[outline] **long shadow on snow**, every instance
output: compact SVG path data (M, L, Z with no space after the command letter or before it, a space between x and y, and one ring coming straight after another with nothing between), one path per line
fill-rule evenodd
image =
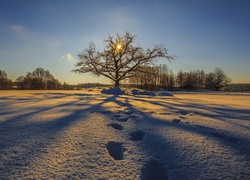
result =
M120 105L128 107L131 111L140 111L129 104L128 98L125 103L119 101L116 96L102 96L104 97L108 97L107 99L84 110L80 109L74 110L67 116L48 122L24 123L17 123L22 119L28 118L29 116L49 110L53 108L72 106L77 104L80 100L58 105L58 106L40 109L30 113L11 119L5 121L0 123L1 138L0 139L0 152L10 149L16 146L22 146L23 152L19 153L18 156L20 159L24 159L28 166L32 159L42 153L44 148L49 147L61 132L66 128L68 128L76 122L83 121L81 116L83 111L86 112L97 109L104 109L101 105L108 102L114 102ZM178 168L178 164L175 163L174 158L178 157L178 153L171 150L172 144L160 135L159 135L157 131L157 127L162 126L171 126L179 129L185 131L198 134L209 138L213 138L209 133L196 127L179 124L163 121L159 119L153 118L142 112L142 113L146 123L148 123L150 128L155 130L153 131L146 131L146 136L150 141L143 140L141 144L138 145L141 149L149 154L149 157L156 158L160 158L158 154L169 152L173 153L170 158L166 153L165 158L161 159L167 166L167 170L170 169ZM3 163L2 169L0 169L0 174L4 174L8 172L6 172L4 166L8 166L12 163L13 169L17 166L19 166L17 159L11 159ZM235 151L239 151L233 144L232 146L227 142L222 142L229 148L235 148ZM180 177L184 177L188 174L180 174ZM137 120L133 120L133 122L138 124ZM39 143L36 142L36 139L39 139ZM0 156L5 156L1 152ZM221 141L218 137L216 140ZM245 153L244 151L239 153ZM249 153L245 154L249 156Z
M165 171L179 169L180 174L177 175L179 179L185 179L208 178L203 176L203 172L199 172L193 168L192 164L199 163L199 160L196 161L195 159L184 167L180 165L185 157L181 156L180 158L181 149L176 148L172 148L177 146L171 142L166 138L161 136L158 131L158 128L165 127L170 127L201 136L206 137L206 139L216 141L220 144L229 149L237 155L240 154L244 156L245 162L249 162L249 157L250 153L249 149L243 149L239 148L237 144L237 140L232 137L223 136L223 134L218 133L213 134L213 131L210 130L184 124L178 124L151 117L145 113L140 111L129 104L127 98L122 96L118 98L125 99L126 103L119 101L116 97L115 102L123 106L129 105L126 107L131 111L139 111L143 116L143 122L140 120L132 120L136 125L136 127L139 127L145 123L147 124L147 127L150 127L150 130L144 130L146 139L145 137L138 146L141 150L147 152L150 158L154 158L158 159L166 164ZM159 105L158 103L150 101L149 103L155 104ZM231 167L231 164L226 164L227 168ZM211 173L211 177L216 177L216 174L212 175ZM170 108L172 107L170 105L164 104ZM176 108L172 108L176 110L180 110L182 109ZM145 102L145 99L140 101ZM206 164L205 166L210 166ZM203 170L206 168L204 166ZM180 167L182 169L180 172Z
M235 110L232 112L245 113L245 115L243 116L238 116L234 114L227 115L229 110L230 112L231 108L226 107L222 108L218 107L213 107L202 105L192 103L188 103L184 102L181 104L177 104L169 102L165 103L150 101L150 103L170 109L174 112L180 112L180 113L184 112L186 113L193 112L196 114L207 117L215 118L215 119L223 121L229 124L232 124L243 128L249 131L250 127L248 126L243 125L239 123L237 123L238 118L240 120L248 121L250 116L250 111L245 109L241 109ZM220 132L212 132L212 134L216 137L227 140L227 141L238 142L244 141L249 144L250 141L250 137L240 137L244 139L239 139L238 137L230 136L226 135L227 132L223 132L221 129ZM204 131L205 130L213 129L214 128L204 127L198 125L195 127L202 127ZM192 110L185 111L185 107L192 108ZM146 101L143 99L135 99L142 102ZM216 111L217 115L210 113L214 113ZM180 99L175 99L176 102ZM220 109L220 112L215 110Z
M166 121L149 116L145 113L140 111L137 109L133 108L133 106L132 105L128 103L128 99L123 97L119 97L119 98L124 99L126 103L120 101L116 99L115 100L116 103L122 106L128 106L126 107L132 111L139 111L144 117L144 119L148 119L152 120L150 125L151 126L152 125L153 126L155 122L156 124L154 125L163 125L175 127L180 129L205 136L213 137L215 136L215 137L219 138L219 140L223 139L230 142L231 139L233 141L230 143L236 143L237 139L237 137L229 136L226 138L227 135L220 132L216 132L211 128L200 128L200 126L191 126L187 124L180 124ZM171 108L173 109L177 112L179 111L180 112L184 110L180 107L182 107L189 106L185 104L179 107L171 107L171 104L174 106L176 105L171 103L168 102L168 104L160 104L156 102L151 101L147 101L143 99L139 100L143 102L148 102L152 104L163 106L171 109ZM196 107L198 109L199 107L200 109L200 105L196 105L192 108ZM246 137L246 141L250 141L250 137ZM205 105L201 107L202 108L206 109ZM134 122L136 123L137 121L135 120ZM245 127L248 129L249 129L249 127ZM237 140L241 141L240 139ZM208 116L210 115L208 114L207 114ZM233 147L235 147L234 144Z
M248 130L250 129L250 127L249 126L245 126L241 124L237 123L237 119L241 120L248 121L250 120L250 110L242 109L234 109L227 107L214 107L208 106L192 103L186 103L177 104L169 102L166 103L153 101L148 101L144 99L138 98L134 99L134 100L142 102L148 102L155 105L161 106L165 108L171 109L174 112L179 112L185 110L186 107L193 109L190 111L202 116L214 118L234 125L242 127ZM176 97L175 101L179 101L178 97L177 99ZM239 116L238 114L245 114ZM227 121L229 120L234 120L232 121Z
M16 167L25 166L27 167L33 159L43 152L44 149L49 147L63 130L78 122L83 120L83 112L88 112L94 109L104 109L100 106L103 104L110 101L110 97L106 96L100 96L103 98L108 98L88 108L84 109L71 110L70 114L61 118L56 119L52 121L44 122L28 122L24 120L33 115L48 111L49 110L62 107L75 106L81 107L79 105L80 100L76 100L56 106L43 108L34 109L34 111L12 118L6 120L0 123L0 130L1 134L0 141L0 156L1 162L0 175L4 176L9 173L10 173L7 167L11 166L11 170L14 171ZM10 157L12 158L6 160L4 157L10 152L16 154L16 158ZM21 165L19 161L23 162ZM13 149L18 149L17 151ZM83 103L86 104L87 102Z

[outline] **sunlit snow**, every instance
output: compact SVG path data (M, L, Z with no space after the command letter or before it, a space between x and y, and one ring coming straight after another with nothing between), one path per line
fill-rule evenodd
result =
M163 96L139 93L135 95L128 93L121 95L105 94L101 93L101 89L87 89L75 91L0 91L0 179L131 179L240 179L250 179L250 96L246 95L186 94L176 94L162 93Z

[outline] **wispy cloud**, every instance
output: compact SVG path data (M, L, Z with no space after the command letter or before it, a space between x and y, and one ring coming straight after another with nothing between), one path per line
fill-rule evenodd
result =
M28 33L27 27L26 29L24 26L20 25L11 25L10 28L10 30L18 36L21 37L26 37Z
M68 60L72 60L73 58L72 54L68 53L66 56L66 57Z
M61 58L70 62L73 62L74 60L74 58L71 53L67 53L66 55L61 56Z

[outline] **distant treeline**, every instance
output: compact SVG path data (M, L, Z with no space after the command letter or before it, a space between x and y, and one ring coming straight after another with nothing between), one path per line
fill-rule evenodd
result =
M141 89L150 90L167 90L171 91L180 90L195 91L202 90L225 91L250 91L250 84L245 84L231 85L231 80L224 72L221 68L215 68L213 72L206 73L202 70L200 70L185 72L181 70L175 75L172 70L166 65L158 65L156 66L144 66L141 71L134 72L126 83L130 83L130 87L136 87Z
M85 88L100 87L104 87L108 86L106 84L94 83L89 83L74 85L70 85L66 83L62 83L58 80L54 78L54 77L49 71L42 68L37 68L32 72L28 72L25 76L21 76L17 78L14 82L10 79L7 77L7 73L4 71L0 70L0 90L9 90L13 89L24 90L68 90Z
M206 73L202 70L192 71L188 72L184 72L181 70L175 75L172 70L169 69L167 65L159 65L157 66L144 66L142 70L137 72L133 72L128 79L120 85L123 86L148 90L164 90L173 91L177 90L198 91L196 90L236 91L241 92L246 91L250 91L250 84L230 84L230 80L221 68L217 68L212 72ZM37 68L32 72L28 72L25 76L21 76L17 78L14 82L7 77L7 72L0 70L0 89L3 90L13 89L26 90L58 90L56 89L66 90L87 88L98 87L105 87L109 85L97 83L89 83L74 85L70 85L64 82L64 83L59 82L49 71L42 68Z
M67 89L71 89L72 87L66 83L62 83L57 80L53 76L48 70L44 70L43 68L37 68L32 72L28 72L25 76L21 76L17 78L15 82L13 82L9 79L7 77L7 73L4 71L0 70L0 89L3 90L11 89L28 90L48 90Z
M250 92L250 83L242 83L238 84L231 84L224 88L223 87L223 91L239 92Z

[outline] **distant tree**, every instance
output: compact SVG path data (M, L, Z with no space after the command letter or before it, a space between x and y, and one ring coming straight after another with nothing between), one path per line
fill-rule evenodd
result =
M12 81L11 80L7 78L7 73L4 71L0 70L0 89L3 90L11 89L12 87Z
M169 85L169 69L167 65L163 64L164 65L160 65L159 68L159 83L160 87L166 89Z
M32 76L32 89L46 89L46 81L45 83L46 77L45 77L46 75L45 70L42 68L38 68L34 70L32 74L33 78Z
M56 79L50 79L48 80L46 86L47 84L47 89L52 90L56 89L60 89L61 87L61 83Z
M169 77L169 81L168 86L169 90L173 91L172 90L174 89L175 85L175 76L172 70L170 70Z
M177 73L176 80L177 84L180 89L184 88L184 78L185 78L184 74L182 70L181 70Z
M197 76L197 82L196 80L197 84L196 86L197 88L198 89L203 89L205 86L205 79L206 75L204 71L203 70L199 70L196 72L197 74L196 78Z
M16 82L17 88L18 89L22 90L25 89L26 89L25 82L24 84L25 78L24 76L21 76L17 78L15 82Z
M115 83L115 87L119 86L121 81L131 76L131 72L139 71L143 71L142 67L147 64L151 63L158 58L162 57L172 61L174 58L173 56L169 56L166 49L161 45L157 45L153 48L144 50L143 48L138 45L135 45L134 42L136 37L128 32L124 32L126 33L123 35L118 34L114 37L109 35L107 39L104 40L105 44L105 47L103 51L97 51L94 43L91 42L88 48L86 48L83 52L78 54L78 59L79 61L76 65L77 69L73 70L73 72L80 73L91 73L94 75L100 76L101 75L110 79Z
M141 80L139 81L143 82L144 86L144 89L149 90L155 90L156 85L157 81L158 74L158 70L156 66L142 66L141 69L142 70L144 71L137 71L143 76L139 76Z
M221 68L216 68L213 72L214 76L214 80L213 81L215 90L218 91L223 87L227 86L231 81L224 72Z
M65 90L71 90L72 89L70 85L65 82L64 82L62 86L62 89Z
M205 88L207 89L214 90L214 80L215 76L214 78L214 73L209 72L211 73L206 74L205 83Z
M0 70L0 89L6 89L6 87L7 75L5 71Z
M0 70L0 79L7 79L7 73L4 71Z
M33 89L32 82L33 76L31 72L28 72L26 75L25 80L24 78L24 83L26 88L24 89Z
M25 77L23 76L18 77L16 80L16 82L18 89L30 89L34 90L51 89L60 89L61 87L61 83L56 79L53 76L48 70L44 70L43 68L36 68L32 73L30 72L27 73Z
M184 75L183 88L188 90L191 91L189 90L194 90L196 87L196 73L193 71L189 71L191 72L184 72Z
M205 76L206 76L203 70L199 70L195 71L185 72L179 71L176 78L177 83L179 87L179 88L183 89L192 90L203 89L205 86Z

